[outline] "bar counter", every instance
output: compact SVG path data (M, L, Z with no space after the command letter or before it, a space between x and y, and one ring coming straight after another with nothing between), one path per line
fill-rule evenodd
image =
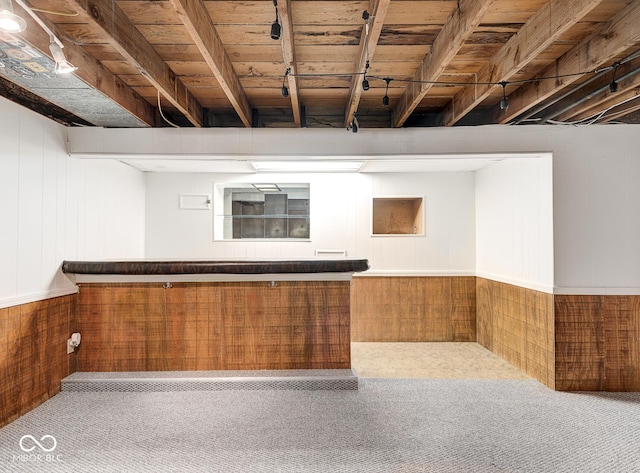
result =
M367 270L369 266L367 259L308 259L304 260L132 261L64 261L62 269L79 287L77 314L77 329L82 335L77 371L86 372L129 371L253 370L311 369L351 369L350 344L350 280L353 273Z

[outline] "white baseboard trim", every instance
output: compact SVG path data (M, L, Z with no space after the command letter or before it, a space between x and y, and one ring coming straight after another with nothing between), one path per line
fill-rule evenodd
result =
M53 298L74 294L78 292L78 286L70 287L27 294L8 298L0 299L0 309L21 305Z

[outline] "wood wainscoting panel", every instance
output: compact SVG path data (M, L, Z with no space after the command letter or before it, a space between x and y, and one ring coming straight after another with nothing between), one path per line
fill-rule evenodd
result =
M83 333L83 345L78 357L79 371L214 370L307 369L350 368L349 281L343 281L270 282L173 283L169 289L158 283L128 284L88 284L80 286L78 324Z
M475 277L457 276L445 277L372 277L353 277L351 296L351 321L352 341L361 342L463 342L476 340L476 290Z
M554 316L553 295L521 287L477 277L477 324L478 330L477 339L479 343L536 379L553 389L555 388L554 359Z
M71 334L76 331L76 294L0 309L0 387L0 428L36 407L59 392L62 379L75 371L76 354L67 355L66 343Z
M640 296L570 295L555 295L556 330L556 385L558 390L574 391L578 390L611 391L640 391Z

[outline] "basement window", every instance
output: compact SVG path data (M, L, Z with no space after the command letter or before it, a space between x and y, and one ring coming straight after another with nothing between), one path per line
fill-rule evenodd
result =
M214 240L235 241L275 241L279 240L290 241L310 241L310 185L306 183L262 183L231 183L214 185Z

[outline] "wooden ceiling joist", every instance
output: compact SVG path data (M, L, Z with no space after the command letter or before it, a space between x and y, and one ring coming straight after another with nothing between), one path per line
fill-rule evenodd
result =
M439 120L444 126L451 126L466 115L490 95L491 91L495 86L490 84L506 81L522 69L601 2L603 0L549 0L525 23L485 65L480 71L475 79L475 83L467 86L460 90L444 109Z
M109 0L67 0L72 9L79 10L81 17L105 36L110 44L123 56L136 65L138 69L157 90L195 126L199 127L203 125L203 110L201 106L182 82L168 66L126 15L115 3Z
M365 73L367 66L367 61L371 64L380 36L389 5L391 0L370 0L370 22L368 26L368 35L366 25L362 33L355 71L358 73L352 77L345 115L344 126L347 127L351 123L358 108L363 90L362 87L363 73Z
M408 85L399 102L394 112L393 127L401 127L433 85L427 82L435 82L444 71L479 24L482 18L492 4L494 0L460 0L453 12L434 41L430 50L424 58L413 77L413 81Z
M156 116L154 108L133 89L126 84L81 47L70 41L64 41L65 46L64 53L68 61L79 68L74 74L95 89L101 92L148 126L154 126L156 122ZM30 44L45 54L49 55L50 36L16 3L13 10L27 21L27 29L20 35ZM42 14L39 19L60 38L65 38L64 34Z
M207 64L212 72L243 123L247 127L252 127L252 111L249 101L220 38L213 24L209 14L202 0L171 0L180 18Z
M296 78L297 66L295 51L293 31L293 23L291 13L291 4L290 0L278 0L278 7L282 29L281 34L282 47L285 64L290 70L287 78L289 95L290 98L294 121L296 127L302 127L301 109L299 97L298 83Z
M634 45L640 38L640 30L637 26L640 22L640 2L634 1L622 10L609 21L563 55L536 77L554 77L551 79L529 82L525 84L509 96L509 107L505 110L497 110L494 121L503 124L508 122L540 103L561 89L576 82L582 76L574 74L584 71L590 71L607 64L610 58L623 53Z
M604 99L600 100L595 104L584 109L569 120L572 122L576 122L588 120L593 117L603 114L610 115L614 113L618 114L623 110L618 106L620 103L620 107L628 101L632 101L636 99L639 93L640 83L640 76L635 76L625 84L620 83L617 93L606 93Z

